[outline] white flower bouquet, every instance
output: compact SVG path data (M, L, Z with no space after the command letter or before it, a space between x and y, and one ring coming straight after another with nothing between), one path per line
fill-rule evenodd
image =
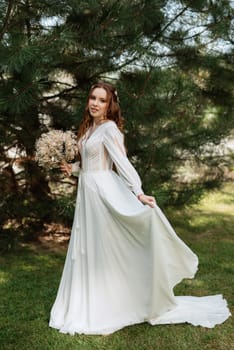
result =
M73 161L76 157L78 153L78 148L76 135L73 132L69 131L64 132L60 130L53 130L42 134L40 138L36 142L36 146L35 144L36 149L35 158L39 165L48 170L55 168L59 168L59 167L63 161L69 162Z

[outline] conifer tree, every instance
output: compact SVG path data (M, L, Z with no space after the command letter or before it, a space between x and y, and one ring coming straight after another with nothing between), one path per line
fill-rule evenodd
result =
M233 129L232 100L232 48L233 41L231 22L233 9L230 1L224 0L219 1L203 0L196 1L164 0L133 1L117 0L106 1L46 0L1 1L0 10L0 141L3 191L5 195L17 193L33 200L45 200L49 194L48 177L33 161L35 140L49 127L76 130L81 119L89 86L99 79L109 80L118 86L122 109L126 120L127 144L129 155L143 178L146 190L154 191L165 203L184 202L212 183L207 177L200 178L198 182L181 183L176 176L178 170L188 158L196 159L198 165L204 162L209 167L216 167L219 159L204 157L203 147L209 142L217 143ZM16 175L12 167L13 163L8 151L15 148L21 156L22 173Z

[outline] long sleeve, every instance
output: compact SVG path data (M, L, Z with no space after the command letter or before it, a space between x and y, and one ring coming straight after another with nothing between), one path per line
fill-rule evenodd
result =
M123 135L118 128L114 123L110 123L110 125L106 128L104 136L104 145L107 150L117 169L118 173L133 193L137 196L143 193L141 186L141 180L138 174L133 166L128 159L126 153L123 140Z

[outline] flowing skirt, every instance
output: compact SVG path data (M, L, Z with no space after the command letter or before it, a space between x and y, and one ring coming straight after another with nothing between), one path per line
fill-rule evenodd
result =
M64 333L103 334L109 334L128 325L146 322L154 325L159 324L188 322L194 325L212 327L225 321L230 315L226 302L221 295L198 297L183 296L175 297L172 288L184 278L193 278L198 266L198 258L177 235L158 206L151 208L142 204L128 188L119 176L113 171L81 172L79 182L76 206L71 235L62 277L55 302L51 311L50 326L59 330Z

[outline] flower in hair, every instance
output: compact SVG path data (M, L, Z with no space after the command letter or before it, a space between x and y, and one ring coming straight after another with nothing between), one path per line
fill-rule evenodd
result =
M117 101L118 104L119 102L119 97L117 91L118 90L114 90L114 93L116 97Z

